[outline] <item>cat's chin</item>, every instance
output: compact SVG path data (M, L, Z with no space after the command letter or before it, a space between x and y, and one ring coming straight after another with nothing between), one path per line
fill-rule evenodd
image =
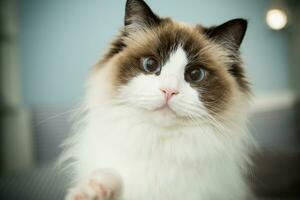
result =
M168 105L164 105L162 106L157 108L153 110L153 112L160 113L164 115L175 115L176 117L176 112Z
M152 121L155 125L162 127L167 127L176 126L178 124L178 120L176 116L168 111L163 111L165 112L156 112L151 116L153 116Z
M146 118L149 118L149 121L155 125L157 126L164 127L169 127L178 125L180 120L181 120L180 118L173 109L168 106L165 106L154 109L150 109L152 110L146 109L144 113L143 111L143 116L144 114Z

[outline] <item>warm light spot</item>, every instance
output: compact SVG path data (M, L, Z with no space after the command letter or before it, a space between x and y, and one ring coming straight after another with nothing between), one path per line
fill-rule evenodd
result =
M272 9L267 12L267 14L266 19L267 23L270 28L275 30L279 30L285 27L288 21L287 15L283 10L277 9Z

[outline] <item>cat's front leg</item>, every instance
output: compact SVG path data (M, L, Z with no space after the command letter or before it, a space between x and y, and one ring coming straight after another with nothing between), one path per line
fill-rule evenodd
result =
M105 170L98 170L93 172L90 176L79 181L78 182L75 186L70 189L67 194L65 200L118 200L121 194L122 187L121 178L117 175L115 173L109 172Z

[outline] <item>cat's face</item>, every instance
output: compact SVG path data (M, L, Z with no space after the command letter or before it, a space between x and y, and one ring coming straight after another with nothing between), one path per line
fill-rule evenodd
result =
M112 44L112 47L102 62L113 62L114 70L112 83L115 91L113 98L125 105L142 110L161 122L180 119L191 120L202 119L208 116L221 117L225 112L229 112L235 102L242 99L243 94L247 94L249 90L240 61L238 49L246 30L247 24L245 20L240 19L232 20L218 27L206 28L199 26L190 26L175 22L167 18L163 19L156 16L142 0L128 0L126 6L125 27L121 34Z

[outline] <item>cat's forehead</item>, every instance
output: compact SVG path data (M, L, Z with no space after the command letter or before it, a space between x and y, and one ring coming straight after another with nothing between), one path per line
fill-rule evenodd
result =
M214 61L212 51L216 56L218 53L218 47L213 43L209 42L207 38L201 33L201 29L199 27L195 27L181 23L175 22L168 19L156 27L148 30L139 31L132 33L125 38L125 42L128 47L127 49L130 55L138 57L149 56L154 56L159 58L162 64L164 64L168 61L170 56L179 49L184 52L187 58L189 63L194 64L192 63L198 64L202 62L205 63L205 62ZM220 50L219 52L223 54L224 51Z
M133 39L137 42L145 42L149 41L153 45L161 50L167 50L167 49L171 51L175 49L179 46L186 48L189 46L186 45L202 46L203 41L201 41L205 39L201 35L201 33L197 32L195 28L189 25L168 20L162 22L159 26L144 30L130 33L129 38ZM134 41L129 41L132 42Z
M168 59L164 65L162 70L164 74L178 75L178 74L182 75L184 70L188 63L189 62L188 59L187 55L185 51L182 47L183 46L179 46L171 52Z

